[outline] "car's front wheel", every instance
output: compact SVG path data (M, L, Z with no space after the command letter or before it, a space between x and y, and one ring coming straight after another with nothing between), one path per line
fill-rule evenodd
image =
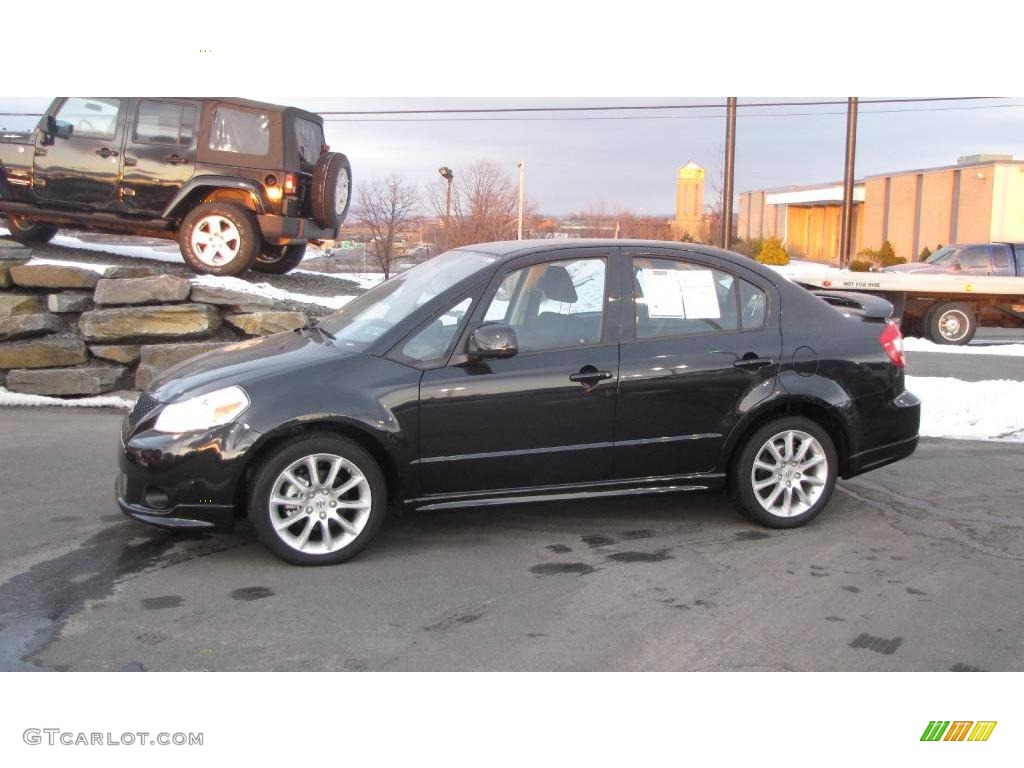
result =
M803 417L788 417L769 422L749 436L734 464L730 480L731 495L741 512L762 525L774 528L790 528L802 525L816 517L827 504L833 492L838 468L838 459L833 441L826 431L815 422Z
M300 264L305 254L306 243L283 246L266 244L256 258L252 264L252 271L268 274L284 274L289 272Z
M382 471L372 456L355 442L338 436L323 434L297 438L282 445L260 466L253 478L248 513L263 544L280 558L295 565L322 565L340 563L358 554L379 531L387 509L387 488Z
M255 217L248 209L235 203L213 201L198 205L185 216L178 231L178 239L183 258L196 272L218 275L239 275L246 271L260 252L264 242Z
M22 216L14 215L8 215L6 221L8 230L12 239L23 244L45 243L50 241L56 234L58 230L57 226L51 224L34 222Z

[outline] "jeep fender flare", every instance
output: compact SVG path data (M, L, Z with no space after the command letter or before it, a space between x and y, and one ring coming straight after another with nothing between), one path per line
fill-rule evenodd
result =
M262 187L258 182L226 176L210 175L205 175L192 178L181 188L163 212L162 217L168 220L187 213L182 206L198 191L206 191L218 189L226 189L239 190L250 194L257 214L265 213L269 207L269 203L266 199Z

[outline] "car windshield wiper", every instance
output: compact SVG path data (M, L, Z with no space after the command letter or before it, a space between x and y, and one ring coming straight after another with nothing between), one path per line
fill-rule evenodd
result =
M321 327L319 323L314 321L312 321L301 327L294 330L298 333L301 333L309 331L316 332L333 341L337 339L332 333Z

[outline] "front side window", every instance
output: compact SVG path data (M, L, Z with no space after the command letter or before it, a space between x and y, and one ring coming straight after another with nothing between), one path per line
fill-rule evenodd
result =
M190 146L193 140L196 115L196 106L164 102L143 100L140 104L135 133L135 140L139 142L183 146Z
M210 130L209 149L215 151L228 152L260 156L267 155L269 151L270 135L270 120L267 114L219 106L214 112Z
M120 109L120 99L69 97L60 108L55 117L59 127L71 127L71 137L111 140L115 137Z
M756 328L764 325L767 303L765 293L752 284L726 272L697 263L651 257L633 258L633 283L636 338L641 339Z
M484 322L505 322L516 331L520 353L584 345L599 342L603 334L606 262L598 257L542 263L510 272L502 281L485 314Z
M441 358L449 349L472 303L472 297L466 297L448 309L405 343L400 351L403 356L417 362L425 362Z

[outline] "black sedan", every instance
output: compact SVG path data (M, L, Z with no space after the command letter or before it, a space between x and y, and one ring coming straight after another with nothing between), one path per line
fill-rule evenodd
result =
M232 346L189 360L153 383L124 422L117 493L120 509L137 520L172 529L229 529L237 517L247 513L268 549L294 564L338 563L359 553L377 533L389 506L430 509L725 489L741 512L767 527L790 528L809 522L826 506L836 482L910 455L917 445L920 403L904 386L902 339L888 303L874 297L809 292L743 256L699 245L615 240L493 242L452 250L380 284L316 325Z

